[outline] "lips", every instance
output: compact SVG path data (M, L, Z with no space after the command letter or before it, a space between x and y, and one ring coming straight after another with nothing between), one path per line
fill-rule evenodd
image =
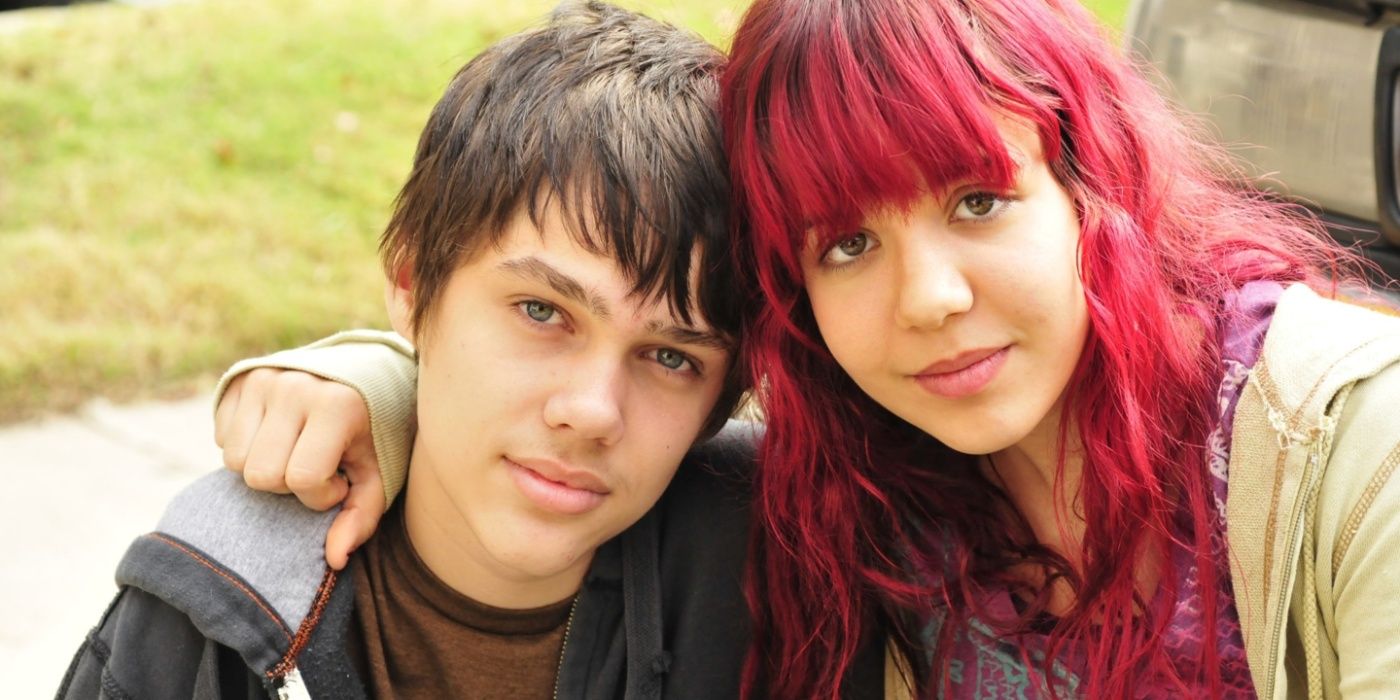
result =
M1005 362L1011 346L1002 347L984 348L964 352L952 358L931 364L912 377L921 387L933 394L950 398L959 398L977 393L993 380Z
M505 461L509 474L520 492L534 505L543 510L564 515L579 515L589 512L602 504L610 490L602 480L591 472L569 468L556 462L541 460L515 459L507 457Z

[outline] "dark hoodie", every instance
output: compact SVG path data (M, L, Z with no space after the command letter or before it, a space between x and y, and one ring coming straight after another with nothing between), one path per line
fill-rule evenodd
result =
M353 576L330 571L323 558L323 543L334 514L312 512L294 498L251 491L235 474L220 471L196 482L173 500L156 531L135 540L118 567L116 599L77 652L58 693L58 698L362 698L368 696L347 649L354 599ZM748 633L741 578L747 533L747 478L753 458L751 429L733 423L720 436L694 448L657 505L635 525L599 549L581 588L558 672L559 698L736 698Z

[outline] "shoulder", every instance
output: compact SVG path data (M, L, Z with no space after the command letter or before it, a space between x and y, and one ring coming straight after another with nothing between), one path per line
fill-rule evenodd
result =
M1394 450L1400 439L1400 412L1393 410L1400 395L1400 318L1347 302L1324 298L1297 284L1282 295L1258 363L1251 376L1261 419L1257 423L1276 435L1267 443L1310 445L1326 460L1319 484L1319 524L1342 525L1341 519L1354 512L1372 478L1389 473L1383 466L1399 457Z
M90 632L75 656L58 693L59 698L121 697L158 698L185 698L199 696L215 686L234 695L251 697L261 684L238 659L237 655L206 638L184 613L157 597L136 588L123 587L97 627Z
M335 511L320 513L305 508L294 498L249 490L236 474L220 470L196 481L173 499L155 530L137 539L124 556L117 570L117 584L151 596L184 615L209 639L238 651L253 668L271 668L287 653L303 623L333 584L323 554L323 542Z
M1294 285L1283 293L1267 334L1260 359L1253 372L1256 385L1270 410L1293 420L1326 413L1334 396L1345 387L1375 375L1400 360L1400 319L1356 304L1321 297L1303 285Z
M731 542L738 538L741 543L747 531L747 517L751 494L751 481L756 462L756 443L762 433L762 424L731 420L722 431L712 438L696 445L688 453L660 502L663 539L681 537L687 546L698 546L707 541Z
M192 547L219 564L256 579L283 580L289 575L309 570L318 572L324 568L323 549L324 535L335 515L335 510L319 512L306 508L294 497L257 491L247 487L236 473L220 470L199 479L181 491L168 505L157 526L156 534ZM268 578L263 571L275 573L276 578Z
M742 664L749 637L749 616L743 593L743 577L750 525L750 482L761 425L732 421L716 436L692 449L660 503L658 515L659 575L662 589L663 621L671 662L667 680L668 697L738 697Z
M757 452L756 447L764 432L763 423L730 419L714 437L696 444L689 452L685 460L686 465L704 470L721 478L747 483L753 472Z
M690 527L703 524L717 525L716 519L737 519L748 512L753 471L756 466L756 444L763 431L761 424L731 420L716 436L694 446L687 454L659 504L663 523L678 523Z
M716 515L715 507L725 512L746 511L750 499L752 474L756 466L756 445L763 432L763 424L732 420L717 435L692 447L684 459L660 503L665 520L693 518L709 521Z

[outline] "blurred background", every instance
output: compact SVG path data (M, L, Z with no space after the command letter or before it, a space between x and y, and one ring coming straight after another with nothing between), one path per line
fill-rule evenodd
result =
M0 543L0 669L8 697L50 697L85 631L95 623L114 589L111 573L127 542L153 526L167 497L193 477L217 466L208 393L220 371L239 358L297 345L345 328L385 325L375 244L429 111L454 71L482 47L543 18L555 0L205 0L80 3L64 7L14 8L67 2L0 1L0 477L0 518L7 531ZM740 17L744 0L625 1L621 4L693 29L723 47ZM1128 0L1092 0L1086 4L1114 28L1122 26Z

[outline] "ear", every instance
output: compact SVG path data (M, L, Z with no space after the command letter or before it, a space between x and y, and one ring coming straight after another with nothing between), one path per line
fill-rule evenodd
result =
M392 328L400 335L411 342L415 341L413 321L414 300L411 267L411 261L404 260L398 263L386 280L385 291L386 307Z

